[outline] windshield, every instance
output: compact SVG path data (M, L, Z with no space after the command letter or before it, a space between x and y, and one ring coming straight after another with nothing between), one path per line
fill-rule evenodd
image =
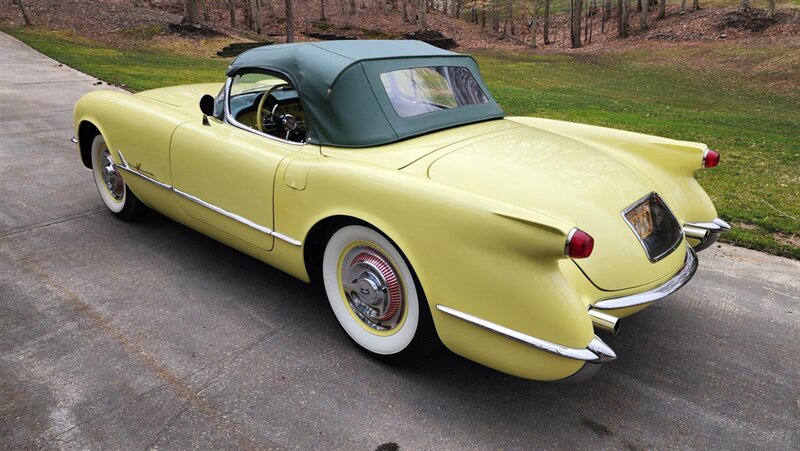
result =
M397 115L403 118L411 117L430 112L456 108L467 105L490 103L488 99L479 86L469 69L462 66L437 66L429 67L408 68L384 73L379 77Z

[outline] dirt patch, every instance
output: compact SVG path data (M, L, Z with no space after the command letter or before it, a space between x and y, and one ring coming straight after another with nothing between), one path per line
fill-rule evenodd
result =
M167 32L179 35L183 37L215 37L224 36L227 34L203 25L195 26L183 23L172 23L167 25Z
M767 17L766 12L761 10L738 10L726 13L716 27L720 31L731 28L748 30L754 32L760 32L788 17L788 15L782 14L778 14L771 18Z
M734 228L735 228L747 230L756 230L760 228L757 225L749 223L737 222L732 224Z
M792 246L796 248L800 248L800 236L794 234L790 235L782 233L774 233L773 236L777 242L783 245Z

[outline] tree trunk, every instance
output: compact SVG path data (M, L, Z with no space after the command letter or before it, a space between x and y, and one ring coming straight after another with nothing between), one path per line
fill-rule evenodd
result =
M503 26L503 34L506 35L508 34L508 27L511 14L512 5L510 0L505 0L505 18ZM535 0L534 5L538 7Z
M236 25L236 7L235 0L227 0L230 18L230 27L235 29Z
M775 14L775 0L768 0L768 12L767 17L769 18L773 18Z
M320 0L320 16L319 21L323 22L327 20L325 13L325 0Z
M428 30L427 19L427 0L419 0L419 14L420 28L424 30Z
M530 45L529 43L530 48L537 48L536 40L537 38L538 18L539 0L534 0L533 3L532 17L530 27L531 36L530 41Z
M495 31L499 31L499 7L498 0L492 0L492 30Z
M410 22L408 14L408 10L407 6L408 0L400 0L402 1L403 9L403 19L404 23L410 23Z
M294 23L293 4L293 0L285 0L285 10L286 32L286 42L290 43L294 42Z
M550 0L544 0L544 5L545 9L544 12L543 35L543 41L545 45L550 44L549 28L550 28Z
M571 48L581 48L581 23L583 0L571 0Z
M640 30L644 30L648 29L648 25L647 20L648 20L649 4L649 0L641 0L640 24Z
M623 38L628 37L628 21L629 7L628 0L618 0L617 21L618 37Z
M693 0L692 10L695 11L699 10L700 9L699 0Z
M750 0L741 0L739 10L742 11L748 11L750 10L749 1Z
M680 11L683 12L685 11L686 7L686 0L681 0L681 6Z
M250 0L251 13L252 21L252 29L255 33L260 34L262 30L261 14L260 9L260 0Z
M209 16L207 4L207 0L200 0L201 4L201 8L203 13L203 20L206 22L210 21L209 20Z
M197 5L196 0L184 0L184 15L183 22L192 25L197 25L199 22L199 17Z
M349 13L351 15L355 15L356 13L356 0L350 0L350 4Z
M485 29L486 25L486 9L487 8L483 7L481 9L481 16L480 20L481 28L484 29Z
M30 26L33 24L32 23L27 13L23 0L16 0L24 20L25 26Z
M661 20L665 18L665 12L666 0L659 0L659 7L658 14L656 20Z

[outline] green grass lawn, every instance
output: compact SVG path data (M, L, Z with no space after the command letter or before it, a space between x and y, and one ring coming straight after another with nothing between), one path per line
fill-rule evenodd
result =
M800 237L800 56L797 46L741 47L734 43L712 44L704 43L689 47L670 47L598 54L570 53L547 55L491 51L474 52L494 96L509 115L531 115L601 125L676 138L704 142L722 152L722 165L716 169L698 172L698 177L713 199L721 216L736 227L724 237L727 242L800 259L800 247L790 243ZM29 29L4 30L54 59L115 84L124 84L135 90L195 82L221 81L229 60L186 57L141 48L122 51L106 47L66 34Z

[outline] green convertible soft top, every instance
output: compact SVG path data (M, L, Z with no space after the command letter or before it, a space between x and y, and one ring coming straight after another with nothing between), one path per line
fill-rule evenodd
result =
M227 71L228 76L255 70L271 72L287 78L299 92L309 128L308 142L315 144L348 147L365 147L383 144L459 125L504 117L504 113L492 97L480 76L476 62L468 56L440 49L419 41L403 40L356 40L274 45L256 48L243 53L232 62ZM382 73L400 69L427 66L462 66L469 70L488 99L488 103L469 105L402 118L397 115L380 79Z

